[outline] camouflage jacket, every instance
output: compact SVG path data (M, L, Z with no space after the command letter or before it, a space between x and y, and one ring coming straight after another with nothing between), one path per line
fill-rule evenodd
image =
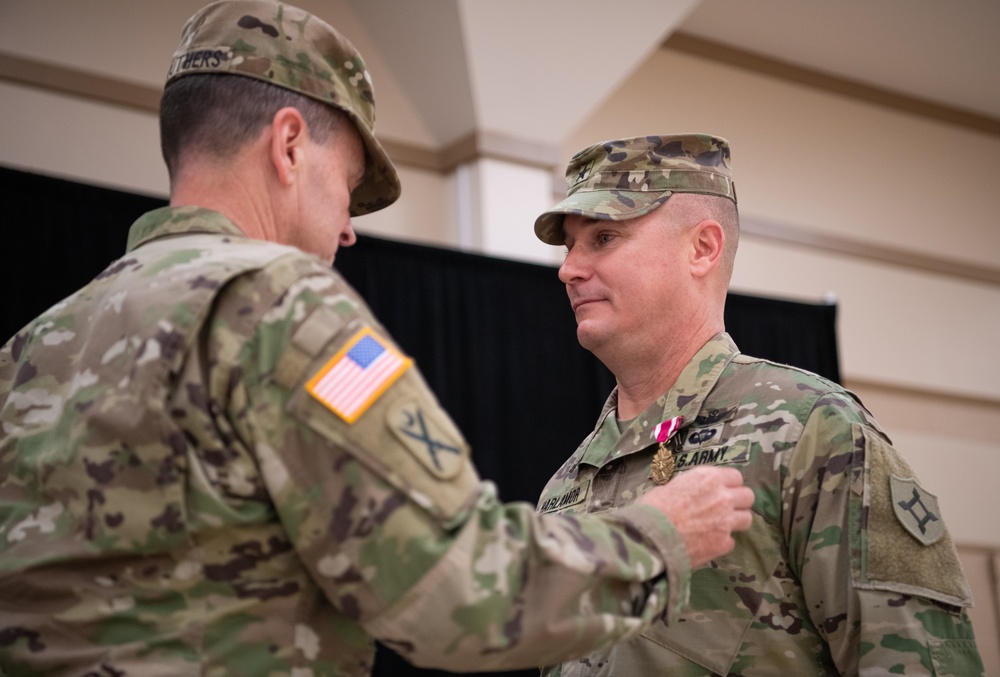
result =
M660 447L655 437L657 424L682 416L681 428L662 445L678 473L705 463L738 468L756 495L751 530L736 535L735 551L692 574L691 605L676 623L658 622L636 638L544 672L548 675L670 675L675 676L732 675L922 674L974 676L983 671L965 608L971 605L969 589L934 497L916 483L912 472L859 400L836 384L800 370L741 355L727 334L719 334L706 344L683 371L673 388L619 432L615 415L617 392L612 393L594 431L547 484L538 507L542 513L598 513L629 505L651 487L651 463Z
M0 356L0 675L367 675L372 667L374 636L413 662L456 670L502 669L556 662L640 631L659 615L676 616L686 600L690 566L680 538L662 514L644 506L599 518L538 517L530 504L500 504L491 483L479 481L461 434L439 406L420 375L349 286L328 265L296 249L250 239L220 214L196 208L164 208L145 215L132 226L127 253L79 291L50 309L8 341Z

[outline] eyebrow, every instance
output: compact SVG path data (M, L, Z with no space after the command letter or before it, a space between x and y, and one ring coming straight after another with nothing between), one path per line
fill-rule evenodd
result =
M607 219L601 219L590 217L584 217L582 222L578 222L581 227L591 227L595 225L604 224L612 222L611 220ZM565 229L565 221L563 226Z

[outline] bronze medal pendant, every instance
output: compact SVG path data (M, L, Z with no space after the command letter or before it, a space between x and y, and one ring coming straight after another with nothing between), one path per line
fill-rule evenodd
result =
M675 469L675 463L672 452L668 447L667 443L661 442L655 455L651 463L651 472L652 478L655 484L660 485L667 483L673 476Z
M662 422L656 426L653 433L658 443L658 449L651 463L651 476L655 484L660 485L667 483L674 475L676 466L671 447L669 442L682 425L684 420L684 416L678 416Z

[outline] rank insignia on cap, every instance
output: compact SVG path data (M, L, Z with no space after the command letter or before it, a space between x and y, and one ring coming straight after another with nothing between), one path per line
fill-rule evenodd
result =
M930 545L938 541L944 534L944 526L938 505L937 497L924 489L913 478L901 478L893 474L890 478L891 497L895 515L902 525L912 536L925 545Z
M595 160L592 160L579 168L576 178L576 183L582 182L588 178L595 164Z
M413 361L398 352L383 338L377 335L370 327L366 327L353 336L341 350L318 371L306 384L306 391L349 424L355 422L381 394L411 365Z

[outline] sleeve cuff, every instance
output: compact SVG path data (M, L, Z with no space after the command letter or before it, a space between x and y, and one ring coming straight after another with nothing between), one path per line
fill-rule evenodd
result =
M642 505L631 505L618 511L617 516L634 526L642 535L646 544L658 554L664 568L663 574L667 582L667 602L664 613L664 618L668 624L676 622L681 612L689 604L691 575L691 562L682 538L670 520L660 511L652 506Z

